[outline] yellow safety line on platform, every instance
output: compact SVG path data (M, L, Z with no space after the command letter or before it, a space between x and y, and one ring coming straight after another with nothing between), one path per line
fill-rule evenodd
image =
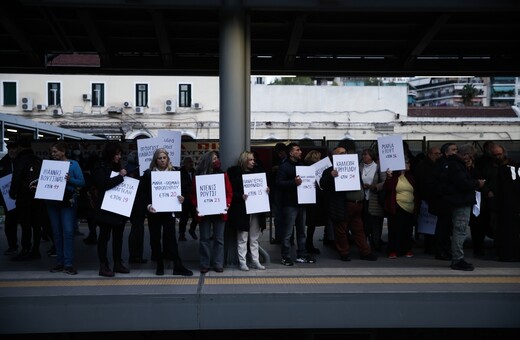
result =
M440 277L422 276L401 276L397 277L381 276L357 276L355 277L293 277L281 278L259 277L239 277L217 278L206 278L203 284L210 285L237 285L241 284L245 285L256 284L319 284L323 285L330 284L426 284L469 283L473 284L484 283L500 284L498 283L511 284L520 284L520 277L498 276L487 277L477 276L460 277L444 276Z
M219 278L211 277L206 277L204 281L204 285L274 285L278 284L283 285L303 285L356 284L520 284L520 276L400 276L396 277L384 276L362 276L344 277L339 277L223 277ZM192 278L146 278L124 279L93 279L45 280L12 280L0 281L0 288L49 287L72 287L113 286L154 286L177 285L197 285L199 281L198 277Z
M0 288L4 288L39 287L77 287L82 286L86 287L99 286L152 286L175 285L198 285L198 278L176 278L154 279L148 279L142 278L140 279L106 279L86 280L82 279L60 280L32 280L0 281Z

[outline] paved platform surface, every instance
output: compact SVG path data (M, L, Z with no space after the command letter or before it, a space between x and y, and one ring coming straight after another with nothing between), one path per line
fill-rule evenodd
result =
M465 272L450 270L449 262L437 260L425 253L420 238L416 243L413 258L389 259L382 253L376 262L360 260L356 246L352 247L351 262L341 262L333 248L322 244L323 228L316 228L315 244L321 251L316 264L298 264L288 268L280 264L280 246L269 243L269 229L261 237L261 246L271 258L266 270L240 271L236 265L228 265L223 273L209 272L202 275L198 269L198 242L187 235L188 241L179 242L180 252L186 266L195 272L193 277L172 276L171 262L162 277L155 275L155 263L150 260L148 232L145 232L145 264L130 264L130 274L117 274L112 278L99 277L96 246L83 244L88 229L81 223L80 230L84 235L75 237L77 275L71 276L64 273L50 273L49 269L55 264L55 258L45 256L51 242L42 242L42 259L25 262L12 262L9 256L0 255L0 333L18 334L31 333L56 333L138 331L293 329L349 329L454 328L511 329L520 328L520 262L497 262L490 243L484 257L473 257L469 244L466 250L467 260L475 265L475 271ZM125 231L124 260L128 259L126 239L130 230L129 225ZM2 253L7 247L3 235L0 241Z

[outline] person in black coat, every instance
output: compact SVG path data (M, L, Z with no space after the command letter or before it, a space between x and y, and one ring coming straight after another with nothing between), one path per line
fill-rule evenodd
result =
M15 261L25 261L41 258L40 249L41 234L40 217L43 211L43 207L42 200L35 200L36 184L41 166L41 159L38 158L31 147L31 138L23 136L16 140L20 148L14 161L13 174L9 194L10 198L16 200L16 207L22 231L21 240L22 250L11 259Z
M115 187L123 182L127 172L121 165L122 149L119 143L111 141L106 144L102 152L102 161L92 170L92 176L93 184L97 190L95 201L96 206L95 213L96 221L100 228L98 243L98 255L100 263L99 275L106 277L113 277L115 273L130 273L129 269L124 266L122 259L123 234L125 225L128 218L125 216L101 209L103 198L106 191ZM110 267L107 255L108 242L112 236L112 254L114 262L113 271ZM111 177L112 172L119 173L115 176Z
M172 275L192 276L194 272L184 267L178 251L178 246L175 235L175 218L172 211L163 211L157 212L152 203L152 171L177 171L171 163L167 149L162 148L158 148L154 153L150 166L143 174L142 181L144 201L147 208L151 247L157 264L156 271L156 275L164 275L164 258L173 260L174 267ZM185 199L181 194L176 197L172 197L173 200L177 200L182 204ZM161 230L162 232L162 245L161 242Z
M251 267L257 269L263 270L266 268L260 263L259 256L259 246L258 239L263 229L265 229L265 213L247 214L245 201L246 202L248 195L244 193L243 180L242 174L257 173L263 170L255 166L255 158L253 152L245 151L240 154L238 161L238 165L230 167L227 171L231 185L233 189L233 196L228 213L228 226L237 231L237 244L239 264L240 270L249 271L247 263L248 242L252 261ZM270 193L268 189L264 194Z
M4 255L16 255L18 248L17 228L18 220L16 207L8 211L4 198L3 200L3 195L0 195L1 202L4 209L4 217L5 233L8 244L8 249L4 253ZM12 142L7 145L8 152L0 161L0 178L1 178L13 173L14 160L16 156L18 149L18 145L16 142Z
M179 241L186 241L185 233L188 220L191 218L189 233L194 240L198 239L197 235L195 231L198 223L196 218L197 214L196 210L191 201L191 193L193 182L195 175L194 163L192 157L185 157L183 161L183 165L180 170L181 182L181 194L185 198L182 204L182 210L179 221Z

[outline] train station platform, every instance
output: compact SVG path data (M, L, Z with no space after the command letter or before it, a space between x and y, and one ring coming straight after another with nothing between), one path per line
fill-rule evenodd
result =
M316 230L315 243L322 251L315 264L299 264L287 268L280 263L280 246L270 242L268 229L260 237L261 246L271 257L266 270L240 271L236 265L227 266L223 273L209 272L201 275L198 263L198 242L187 235L188 241L179 242L179 250L186 266L195 272L192 277L173 276L171 263L163 276L155 276L155 263L151 261L147 228L145 234L145 264L130 264L131 272L110 278L99 277L96 245L85 245L81 240L87 235L87 226L81 223L80 230L85 236L75 236L75 247L77 275L49 272L56 259L45 255L52 243L41 242L42 259L23 262L12 262L10 256L0 255L0 334L19 336L26 334L104 334L108 332L182 332L188 339L190 332L198 332L198 338L214 338L215 332L227 332L228 338L247 332L255 339L264 339L261 335L268 331L278 334L308 330L314 339L340 339L347 333L361 335L353 338L374 339L375 332L404 330L409 335L417 329L444 330L483 330L505 331L503 338L519 332L520 326L520 262L498 262L489 243L484 257L474 257L469 242L465 258L477 268L470 272L456 271L449 268L450 262L438 260L425 253L420 240L416 242L414 258L389 259L381 252L377 261L360 260L356 245L352 246L351 262L342 262L333 248L322 244L323 227ZM125 230L124 259L128 259L127 239L130 229L129 224ZM1 228L0 251L8 248Z

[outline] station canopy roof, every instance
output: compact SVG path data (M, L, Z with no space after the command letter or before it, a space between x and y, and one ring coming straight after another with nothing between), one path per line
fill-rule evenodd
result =
M198 75L219 76L220 26L222 3L243 5L250 38L251 75L359 76L418 76L423 75L520 76L520 19L520 3L516 0L437 0L433 1L399 0L167 0L10 0L0 4L0 73L53 73L183 75ZM73 64L61 56L69 54L77 58Z

